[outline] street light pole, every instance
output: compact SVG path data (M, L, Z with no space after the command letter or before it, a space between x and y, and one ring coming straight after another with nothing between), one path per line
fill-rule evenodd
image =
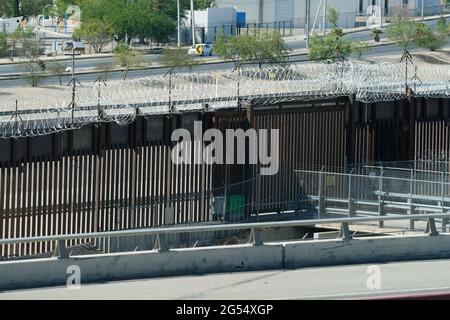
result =
M380 28L384 27L383 26L383 4L382 0L379 0L380 16Z
M306 48L309 48L310 29L310 0L306 0L306 29L305 27L306 35Z
M421 17L423 21L424 19L424 0L422 0L421 7Z
M325 36L326 32L327 15L327 0L324 0L323 17L323 33Z
M192 34L192 44L195 49L196 42L195 35L195 21L194 4L194 0L191 0L191 16Z
M180 7L180 0L177 0L177 14L178 32L178 46L180 49L181 45L181 24Z

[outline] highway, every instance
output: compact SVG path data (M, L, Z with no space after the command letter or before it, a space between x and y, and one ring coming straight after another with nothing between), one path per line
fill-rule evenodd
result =
M91 69L111 66L113 62L113 58L109 57L102 58L82 59L76 61L76 68L81 69ZM384 55L389 54L400 53L403 49L395 45L386 45L373 48L364 53L365 57ZM150 68L152 69L138 70L129 72L128 78L139 78L151 75L167 73L168 68ZM197 72L206 72L216 70L230 69L234 66L229 63L216 63L214 64L204 64L193 69ZM370 31L365 30L346 34L344 37L352 42L367 41L373 38ZM8 64L4 65L0 65L0 76L3 74L11 74L23 72L23 67L16 64ZM306 41L298 38L294 38L286 42L289 47L294 50L306 48ZM23 86L27 83L22 79L14 80L0 80L0 86L5 87ZM77 76L81 82L88 82L95 81L99 74L84 74ZM42 83L42 85L55 85L59 84L59 77L47 77ZM108 79L119 79L123 77L123 72L107 72ZM159 55L146 55L144 58L146 62L157 63L160 57ZM290 58L294 61L303 62L308 61L306 54ZM67 84L71 79L67 75L62 81ZM437 23L434 20L426 22L433 26ZM181 72L189 70L181 69ZM208 61L209 57L203 60Z
M395 45L386 45L373 48L364 54L365 57L399 53L403 51L401 48ZM168 72L168 68L152 68L148 69L130 71L126 79L140 78L152 75L165 74ZM193 69L193 72L206 72L229 69L233 69L233 64L229 63L214 63L210 64L203 64L198 66ZM13 80L0 80L0 87L14 87L27 85L24 79L15 79ZM79 82L94 82L100 74L92 73L90 74L84 74L78 75ZM41 83L41 85L59 85L59 77L46 77ZM107 72L107 80L121 79L123 76L123 72ZM289 59L296 62L307 62L308 60L306 55L298 55ZM68 83L70 79L69 75L68 76L63 77L63 83ZM175 71L178 72L189 72L189 70L185 68L181 68ZM88 64L90 60L82 62Z
M284 300L317 299L388 299L402 297L418 297L427 296L431 298L450 294L450 260L437 260L431 261L392 263L375 265L360 265L302 269L222 274L141 280L88 285L82 285L81 289L51 288L6 292L0 293L0 300L9 299L41 299L48 300L71 299L148 299L201 300L205 299L220 300L236 299L241 300L255 299Z
M94 68L104 66L109 66L113 64L113 57L105 57L103 58L81 59L77 60L76 65L77 68ZM19 73L23 72L23 67L17 64L5 64L0 66L0 74L10 74ZM369 31L364 31L362 32L352 33L345 36L345 38L354 41L365 41L373 39ZM296 39L292 40L288 40L287 44L292 50L302 49L306 49L306 40L301 40ZM153 55L148 55L144 56L144 60L148 62L158 62L160 55L155 54ZM66 61L65 63L70 64L70 61Z
M77 60L77 68L94 68L104 66L110 66L113 62L113 58L109 57L100 58L84 59ZM365 41L372 40L373 36L371 35L370 31L365 30L365 31L354 32L346 34L344 38L353 42ZM23 68L19 65L15 64L6 64L4 65L0 65L0 74L8 74L19 73L23 72ZM302 49L306 49L306 40L301 40L296 39L294 40L288 40L287 44L292 50ZM148 62L157 62L159 59L159 55L154 54L144 56L144 59ZM431 21L427 21L427 24L434 26L437 24L436 19ZM386 31L386 28L382 28L383 31ZM70 63L70 60L65 63Z

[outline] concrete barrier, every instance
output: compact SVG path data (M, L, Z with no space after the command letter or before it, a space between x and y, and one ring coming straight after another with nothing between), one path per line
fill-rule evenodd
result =
M281 269L283 261L283 244L278 244L262 246L241 245L222 247L213 247L193 249L180 249L162 253L152 251L121 254L111 254L77 257L66 259L40 259L23 261L5 262L0 262L0 290L8 290L52 286L60 286L65 285L69 276L67 272L69 266L79 266L81 273L81 283L86 283L102 281L137 279L142 278L199 274L276 269Z
M433 236L423 235L414 235L412 236L370 237L355 239L349 241L339 240L329 240L302 242L303 243L295 242L285 243L284 259L284 264L286 268L295 268L368 263L380 263L384 262L450 258L450 235Z
M70 274L67 273L70 266L79 266L81 273L81 284L103 281L124 280L157 277L248 271L325 266L364 263L379 263L397 261L450 258L450 235L431 236L419 235L420 236L388 237L371 237L355 239L349 241L339 240L331 240L273 243L261 246L239 245L190 249L178 249L162 253L151 251L84 256L65 259L54 258L6 262L0 262L0 290L6 290L65 285Z

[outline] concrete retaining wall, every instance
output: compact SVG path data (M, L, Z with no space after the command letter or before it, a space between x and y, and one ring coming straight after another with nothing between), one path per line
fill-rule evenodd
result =
M297 242L285 243L285 266L288 268L294 268L337 265L348 264L371 263L376 263L398 261L450 258L450 235L433 236L419 235L420 236L392 237L371 237L356 239L349 241L326 240L305 242L301 243Z
M425 235L422 236L390 237L376 237L356 239L351 241L331 240L280 243L261 246L242 245L191 249L179 249L164 253L151 251L121 254L110 254L80 257L59 260L55 258L0 263L0 290L8 290L37 287L65 285L68 277L67 268L73 264L81 268L81 283L169 276L278 269L363 263L379 263L391 261L450 258L450 235L432 237Z
M123 254L113 254L78 257L67 259L60 259L55 258L23 261L5 262L0 263L0 290L7 290L38 287L65 285L69 276L66 269L73 264L81 268L81 283L116 280L136 279L140 278L166 276L177 276L182 275L245 271L251 271L283 268L283 244L256 247L247 245L193 249L181 249L163 253L152 251Z

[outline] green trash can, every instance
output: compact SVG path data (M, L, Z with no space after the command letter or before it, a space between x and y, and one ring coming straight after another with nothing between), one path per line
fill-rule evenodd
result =
M243 219L245 216L245 210L246 202L245 195L228 195L226 201L226 220L231 222Z

